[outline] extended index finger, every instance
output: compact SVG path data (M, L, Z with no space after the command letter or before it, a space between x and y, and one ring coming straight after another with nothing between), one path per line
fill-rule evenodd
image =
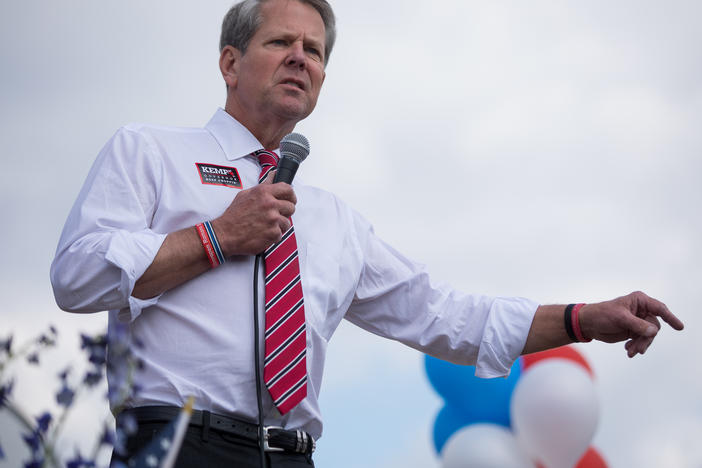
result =
M678 317L674 315L664 303L652 297L645 296L645 300L643 305L646 312L652 315L658 316L671 326L673 328L677 330L682 330L684 326L683 322Z

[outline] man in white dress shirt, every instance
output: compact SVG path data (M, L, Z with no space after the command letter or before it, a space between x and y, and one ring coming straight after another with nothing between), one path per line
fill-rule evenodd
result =
M521 354L591 339L613 342L626 340L629 357L644 353L660 328L658 316L678 330L684 325L660 302L639 292L598 304L541 306L524 298L497 298L457 292L432 285L425 271L376 237L367 221L330 193L306 185L265 182L258 184L260 165L254 154L263 149L278 151L281 139L314 110L335 36L333 12L325 0L247 0L229 10L222 27L220 69L228 90L225 109L219 109L204 128L190 129L131 124L120 129L101 151L67 220L50 273L59 307L76 313L109 310L110 328L125 323L133 340L144 344L132 350L145 363L138 375L139 391L128 401L140 423L140 432L130 439L128 449L133 454L193 394L196 411L177 466L258 466L259 447L257 422L260 414L265 425L285 427L278 437L298 437L297 446L273 441L286 450L265 452L271 466L311 466L312 443L299 445L322 434L318 400L327 343L343 317L367 330L452 362L476 365L479 377L506 376L514 360ZM254 361L253 277L254 256L280 240L290 227L294 221L305 310L307 394L290 412L280 413L264 390L259 414ZM226 263L207 256L207 241L195 227L209 221ZM263 278L257 286L263 298Z

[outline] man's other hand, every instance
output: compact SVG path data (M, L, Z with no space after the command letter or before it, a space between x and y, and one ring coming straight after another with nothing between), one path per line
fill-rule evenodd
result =
M593 339L610 343L627 340L625 347L629 357L633 357L637 354L644 354L653 341L661 326L659 317L676 330L682 330L684 326L681 320L672 313L665 304L640 292L636 292L617 298L613 300L585 305L580 311L579 321L585 339Z

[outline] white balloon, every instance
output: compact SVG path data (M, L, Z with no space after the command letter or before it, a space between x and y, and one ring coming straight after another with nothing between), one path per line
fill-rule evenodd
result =
M592 379L584 369L568 360L555 358L543 360L531 367L520 378L512 395L510 409L512 427L517 440L532 458L541 462L548 468L573 468L588 448L595 433L599 416L599 404Z
M512 432L507 428L498 425L481 423L469 425L455 433L446 443L441 453L441 457L443 468L534 468L534 464L530 460L528 456L519 446Z

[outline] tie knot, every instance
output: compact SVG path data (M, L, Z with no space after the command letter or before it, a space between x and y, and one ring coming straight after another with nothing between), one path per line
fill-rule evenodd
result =
M259 183L262 183L266 178L270 172L276 168L278 164L279 158L275 153L265 150L259 150L253 153L258 159L261 166L261 171L259 177Z
M277 167L279 158L275 153L270 151L264 150L259 150L254 153L258 159L262 169L266 169L268 166Z

